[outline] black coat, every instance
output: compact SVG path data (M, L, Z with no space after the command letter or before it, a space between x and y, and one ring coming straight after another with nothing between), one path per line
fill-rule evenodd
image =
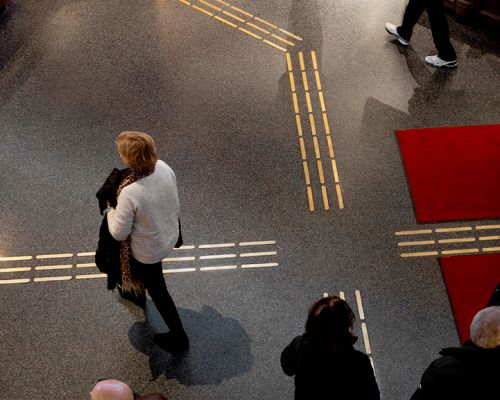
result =
M109 290L113 290L117 283L121 285L120 254L120 242L113 238L109 231L106 215L102 221L99 233L99 238L95 258L96 265L100 272L107 274L107 286ZM124 178L130 173L130 169L119 170L115 168L108 177L103 185L96 194L99 204L101 215L107 206L108 201L112 207L116 207L117 199L116 195L118 187Z
M411 400L445 400L449 399L458 400L487 400L500 399L500 347L493 349L483 349L476 346L471 342L466 342L462 347L445 349L440 352L442 356L431 363L422 376L420 387L412 396Z
M380 396L378 386L376 382L372 366L368 356L352 347L342 352L332 352L316 350L303 336L298 336L284 349L281 355L281 365L284 372L290 376L295 376L295 400L332 400L336 399L379 400Z

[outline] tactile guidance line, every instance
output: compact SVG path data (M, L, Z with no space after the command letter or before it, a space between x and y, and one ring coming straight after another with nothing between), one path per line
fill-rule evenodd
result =
M286 61L292 99L292 103L299 144L302 167L304 175L308 205L311 212L321 208L317 205L322 204L322 209L326 211L330 210L330 198L332 191L336 196L339 209L344 209L344 203L332 138L327 112L325 98L320 76L316 51L311 51L310 56L300 51L296 54L286 53ZM321 201L315 202L316 195ZM301 102L304 107L301 112Z
M433 257L443 255L464 255L471 254L500 252L500 225L478 225L474 226L465 226L404 230L394 232L400 241L397 243L400 257L404 258L425 257Z
M185 0L177 0L182 4L188 6L197 11L205 15L210 17L226 26L244 34L253 39L260 41L273 48L283 52L287 51L285 46L293 47L299 42L303 40L303 38L261 18L256 16L249 12L223 1L215 0L195 0L191 1Z
M165 267L163 273L169 273L194 272L196 271L207 272L224 271L238 269L260 269L277 267L279 263L275 261L278 254L275 240L259 240L257 241L250 241L218 243L208 243L197 245L187 245L173 251L171 255L163 260ZM40 256L0 256L0 285L20 284L33 282L38 283L96 279L106 278L105 274L99 273L94 262L88 262L95 256L95 252L80 252L76 253L66 253L44 254ZM198 262L199 266L188 266L193 262Z

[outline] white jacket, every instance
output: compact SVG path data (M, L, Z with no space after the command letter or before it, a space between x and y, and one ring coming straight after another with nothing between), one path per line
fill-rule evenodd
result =
M177 241L179 232L178 220L180 212L180 207L175 175L173 171L165 162L158 160L153 173L125 187L118 196L116 209L111 209L107 214L109 229L112 236L119 241L124 241L130 234L132 254L135 259L142 263L149 264L160 262L171 250Z

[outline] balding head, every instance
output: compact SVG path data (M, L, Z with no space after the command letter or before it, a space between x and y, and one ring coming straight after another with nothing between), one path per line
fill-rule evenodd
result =
M470 336L473 343L482 348L487 349L495 348L500 346L500 306L490 306L478 312L473 319L470 328Z
M132 391L128 385L123 382L113 379L109 379L98 382L94 387L90 394L92 400L134 400L134 396Z

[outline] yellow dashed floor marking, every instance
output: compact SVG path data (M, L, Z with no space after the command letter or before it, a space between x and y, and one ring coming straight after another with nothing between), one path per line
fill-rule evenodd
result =
M15 268L0 268L0 273L7 273L18 272L22 272L31 271L32 268L28 267L17 267Z
M17 284L23 283L27 283L30 282L30 279L11 279L7 280L0 280L0 285Z
M276 263L262 263L260 264L244 264L240 267L244 269L255 268L264 268L275 267L279 265Z
M488 247L486 248L482 248L482 251L485 252L500 252L500 247Z
M215 16L214 18L219 21L224 23L232 27L233 28L237 28L237 25L222 18L223 17Z
M471 231L472 229L472 227L456 227L452 228L438 228L435 230L437 233L454 232Z
M197 0L201 3L209 7L210 8L215 9L217 11L221 11L221 8L220 8L205 0Z
M301 41L304 39L302 38L301 37L287 31L281 28L279 28L279 32L280 31L285 34L297 40Z
M315 209L313 195L311 186L307 186L307 194L309 206L309 210L311 211L314 211Z
M399 231L395 233L398 236L405 235L409 235L426 234L431 234L433 230L429 229L424 229L422 230L413 230L403 231Z
M269 41L265 39L264 38L263 42L284 52L288 51L284 48L275 44L275 43Z
M191 4L191 7L209 16L213 16L213 13L210 12L206 10L205 9L195 5Z
M218 0L197 0L200 5L197 5L185 0L178 0L182 3L191 7L196 10L201 12L228 26L235 28L253 38L271 46L281 51L286 52L285 48L270 40L271 38L292 47L296 44L291 39L300 41L304 40L301 37L263 19L255 16L251 13L224 1ZM242 27L237 24L226 19L219 15L214 15L213 11L231 18L241 24L245 24L269 36L268 40L258 34ZM264 28L239 16L227 10L236 12L248 18L265 25L291 38L287 39ZM203 7L208 7L212 12ZM226 9L221 8L223 5ZM218 5L214 4L215 1Z
M311 185L308 164L306 161L303 161L303 166L305 179L306 185L310 186Z
M400 254L402 258L412 257L431 256L437 256L439 252L435 251L430 251L428 252L420 252L408 253L404 253Z
M241 8L238 8L232 5L230 5L230 8L234 9L234 10L239 12L251 18L255 17L252 14L240 9Z
M327 190L325 185L321 185L322 196L323 200L323 205L325 210L327 211L330 209L328 197Z
M220 243L216 244L203 244L198 246L198 248L202 249L219 248L226 248L235 247L236 245L236 243Z
M496 235L498 236L483 236L479 237L479 240L482 241L496 240L500 240L500 236Z
M253 246L268 245L272 245L276 244L276 241L254 241L252 242L241 242L240 241L239 246Z
M237 269L237 266L235 265L226 265L224 266L218 266L202 267L201 266L200 271L211 271L226 270L230 270Z
M299 115L296 115L296 124L299 137L302 137L303 135L302 127L300 117Z
M398 243L398 246L413 246L428 245L432 245L436 243L434 240L428 240L424 241L420 241L402 242Z
M174 263L191 262L199 259L203 265L203 260L222 259L232 259L239 258L248 261L252 258L273 257L278 255L277 251L268 247L276 244L276 240L258 240L256 241L242 241L237 246L236 242L216 243L201 244L197 246L187 245L175 250L182 251L197 250L202 251L230 249L239 253L207 254L198 256L168 257L162 260L166 264ZM7 278L14 275L20 276L34 272L66 270L73 270L83 272L82 268L91 268L97 270L96 263L82 263L51 265L12 266L12 263L29 261L35 263L41 260L68 257L87 257L95 255L95 252L81 252L77 253L49 254L37 256L26 256L0 257L0 276ZM0 285L8 285L33 282L37 283L78 280L86 280L106 278L106 274L99 273L81 274L74 275L44 276L37 276L32 279L24 277L17 279L0 279ZM272 263L252 264L248 263L240 266L228 265L209 266L201 265L197 268L193 267L185 268L167 268L162 271L166 273L227 270L235 269L262 268L278 266L278 263ZM237 247L255 251L240 252ZM10 267L3 267L1 263L4 263ZM263 251L258 250L263 247Z
M311 88L307 74L306 62L303 51L297 52L300 80L304 92L304 96L308 117L311 136L311 140L314 151L314 155L317 161L317 168L324 208L327 211L330 207L328 197L328 186L323 166L320 141L318 137L318 129L314 114L314 107L310 92ZM286 56L286 62L290 85L297 129L305 179L307 187L307 197L310 211L314 210L313 190L311 186L310 170L307 161L306 146L300 114L300 109L297 91L297 82L293 73L292 56L287 51ZM314 73L323 122L325 130L325 136L328 153L332 167L332 171L339 208L343 209L344 205L338 172L336 162L333 155L335 155L326 112L326 104L321 84L316 55L314 51L311 54L312 64L314 68Z
M244 23L247 22L243 19L227 11L222 11L222 13L240 22Z
M407 246L432 245L436 244L440 246L453 244L470 243L478 241L500 240L500 235L485 236L481 236L477 238L472 236L466 237L446 237L449 233L481 231L485 225L480 225L476 226L447 227L431 229L407 230L394 232L396 236L401 236L424 235L433 234L445 236L443 239L399 242L397 247ZM426 252L406 253L399 254L402 257L436 256L441 255L449 255L472 254L482 252L496 252L500 251L500 247L471 248L453 249L440 249ZM491 230L500 229L500 225L486 225Z
M452 239L442 239L438 240L438 243L441 244L458 243L469 242L473 242L477 239L473 238L456 238Z
M0 262L11 261L17 261L30 260L34 257L30 256L14 256L10 257L0 257Z
M71 269L73 268L73 265L69 264L65 264L67 265L62 265L44 266L39 266L35 267L35 270L39 271L52 270Z
M479 252L479 249L475 248L471 248L473 249L467 249L449 250L444 250L440 253L444 255L461 254L475 253Z
M275 25L265 20L258 17L254 17L254 19L271 27L275 29L277 29L279 28Z
M257 257L266 256L277 255L277 252L275 251L269 251L267 252L258 252L246 253L242 253L241 252L240 257Z
M474 228L477 230L485 230L500 229L500 225L481 225Z
M45 282L60 281L64 281L71 280L72 278L72 276L59 276L55 277L46 277L34 278L34 282Z
M258 30L266 34L270 34L270 32L259 26L249 22L245 23L253 28Z
M239 27L238 28L239 30L259 40L263 39L262 38L262 37L243 28Z
M327 135L331 135L330 128L327 115L326 113L322 113L322 115L325 131Z

